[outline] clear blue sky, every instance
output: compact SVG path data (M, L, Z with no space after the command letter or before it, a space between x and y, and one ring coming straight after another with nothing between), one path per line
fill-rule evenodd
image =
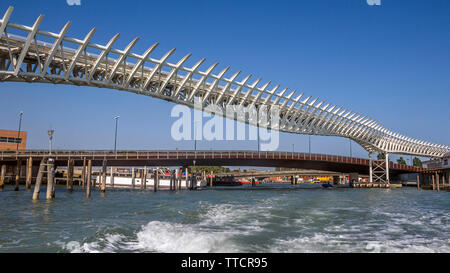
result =
M203 57L207 58L203 69L215 62L220 62L217 71L231 65L229 76L239 70L263 79L304 93L370 116L394 131L413 137L450 145L450 1L443 0L425 1L403 1L381 0L381 6L368 6L365 0L253 1L165 1L161 0L141 1L104 1L82 0L82 6L68 6L65 0L43 1L1 1L0 6L2 15L10 4L16 7L10 21L31 26L39 14L46 15L40 28L57 33L69 19L73 23L67 35L82 39L93 26L99 28L91 41L104 44L116 33L122 34L115 48L123 48L135 37L141 38L133 51L140 54L156 41L161 44L152 56L159 57L172 48L178 48L170 59L172 63L188 53L194 54L186 65L191 65ZM24 111L23 129L29 133L28 149L48 148L47 129L55 127L55 147L62 149L112 149L114 144L114 115L120 115L118 149L193 149L193 141L176 142L170 138L170 128L174 119L170 117L171 103L129 93L105 89L43 84L0 83L0 128L17 129L19 111ZM312 137L312 152L349 155L349 140L331 137ZM256 149L256 142L199 141L198 149ZM296 151L307 151L307 136L282 134L279 150L291 151L294 142ZM354 142L353 156L367 157L367 153Z

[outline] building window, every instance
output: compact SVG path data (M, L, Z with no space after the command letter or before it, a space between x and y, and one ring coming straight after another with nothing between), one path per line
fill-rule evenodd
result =
M0 142L3 143L16 143L21 144L22 142L22 138L5 137L0 137Z

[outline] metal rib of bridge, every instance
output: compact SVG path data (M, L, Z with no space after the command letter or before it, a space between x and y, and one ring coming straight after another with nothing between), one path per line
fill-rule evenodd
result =
M171 50L159 59L149 57L158 44L151 45L142 55L131 52L138 39L134 39L127 47L122 50L113 47L120 34L115 35L105 46L91 42L97 28L93 28L83 39L67 37L66 33L71 23L67 22L57 34L39 29L44 15L39 16L32 27L9 22L14 7L9 7L0 22L0 81L37 82L59 84L68 84L116 89L158 98L193 107L195 98L199 98L206 112L210 112L205 106L216 105L223 109L229 105L266 107L280 106L279 118L281 122L278 128L272 128L283 132L345 137L354 140L370 153L375 152L405 154L429 157L441 157L450 152L450 147L408 137L388 130L379 123L361 114L356 113L311 97L304 97L303 93L297 95L296 91L288 92L288 87L279 91L279 84L269 90L270 81L259 87L260 79L250 83L251 74L238 81L239 71L229 78L225 77L229 67L218 73L214 73L217 63L202 71L200 67L206 59L201 60L192 67L182 66L191 57L190 53L174 64L167 61L176 49ZM259 125L264 128L270 128L270 121ZM26 37L15 35L17 31L27 33ZM222 116L229 118L238 119L228 116L224 110ZM255 126L254 121L244 121ZM100 54L91 53L100 51Z

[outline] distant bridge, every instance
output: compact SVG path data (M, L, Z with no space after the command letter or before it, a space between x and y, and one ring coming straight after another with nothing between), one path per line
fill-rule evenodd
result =
M103 166L105 161L108 166L224 166L248 166L271 167L281 167L324 171L340 173L350 173L369 174L369 168L366 167L370 164L369 159L355 158L342 156L318 154L283 152L231 151L183 151L179 150L163 151L115 151L53 151L51 155L45 150L28 150L17 153L9 151L0 151L0 164L15 165L18 160L24 161L31 157L34 165L38 165L41 160L45 157L50 157L54 159L57 166L66 166L68 160L74 160L74 166L82 166L84 160L92 160L92 166ZM423 169L411 166L397 164L389 163L390 174L411 173L421 172Z
M280 111L279 117L274 117L281 124L276 128L271 128L271 115L266 113L267 121L260 123L264 119L260 116L257 121L247 119L243 122L261 127L290 133L345 137L358 143L369 152L368 166L371 174L376 170L384 172L374 179L383 182L389 182L389 154L393 153L438 158L450 152L450 147L404 136L389 130L376 121L365 116L319 100L299 94L286 88L279 90L280 85L273 86L270 81L261 85L261 78L249 83L251 74L239 80L240 71L227 77L229 66L218 73L214 71L219 63L214 64L203 71L199 69L206 59L202 59L191 67L185 67L184 63L191 57L191 53L174 63L168 61L175 49L171 50L159 59L149 57L158 45L158 42L151 46L142 54L131 53L139 38L133 39L124 50L112 48L120 35L116 34L105 46L91 42L97 28L92 29L84 38L79 39L65 36L71 24L69 21L57 34L39 29L44 16L40 15L31 27L10 22L13 7L9 7L0 22L0 81L65 84L115 89L157 98L194 108L194 98L199 99L205 112L208 105L214 105L223 110L229 106L242 110L254 107L258 109L279 107ZM385 164L372 165L372 153L382 153L386 155ZM225 110L221 115L234 120L236 115L229 116ZM260 165L268 165L259 160Z

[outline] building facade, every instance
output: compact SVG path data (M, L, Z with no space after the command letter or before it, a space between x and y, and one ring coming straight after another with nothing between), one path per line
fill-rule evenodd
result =
M26 148L27 132L22 131L19 133L18 131L2 130L0 128L0 151L15 151L18 147L18 150L25 150Z

